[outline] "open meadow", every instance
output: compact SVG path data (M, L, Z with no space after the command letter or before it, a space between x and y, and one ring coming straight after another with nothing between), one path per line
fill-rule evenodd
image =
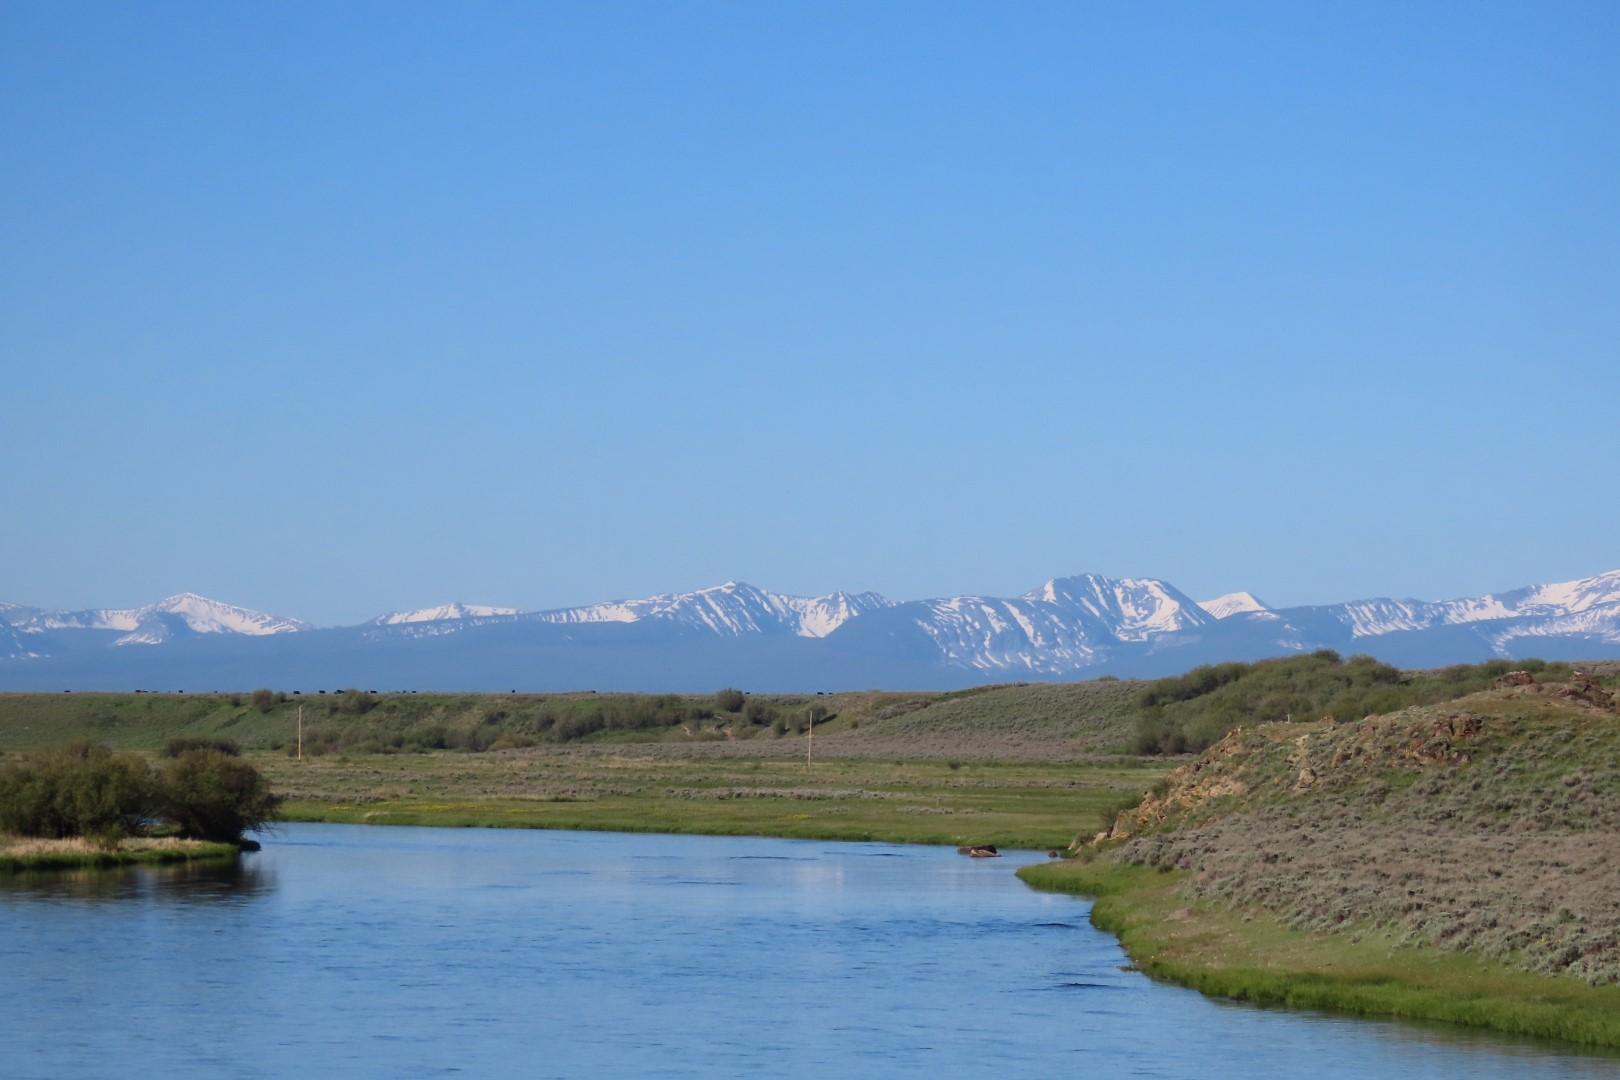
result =
M152 753L175 739L230 739L286 799L281 815L290 820L734 834L1052 849L1067 847L1078 832L1093 831L1162 777L1175 762L1126 754L1132 740L1131 683L1103 679L1089 683L1009 686L950 693L858 693L808 696L676 695L472 695L380 694L352 690L321 694L17 694L0 696L0 746L13 751L86 739Z
M1166 772L1164 763L1131 759L1049 763L824 757L809 765L802 757L677 752L660 746L507 751L477 755L447 754L307 758L301 762L276 754L253 759L288 799L282 815L289 819L385 824L505 826L684 833L736 834L1049 849L1067 847L1081 826L1090 827L1137 798Z

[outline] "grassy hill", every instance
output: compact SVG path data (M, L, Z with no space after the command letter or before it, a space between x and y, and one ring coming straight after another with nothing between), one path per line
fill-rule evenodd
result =
M252 751L292 750L302 708L304 755L385 753L658 742L677 747L747 743L746 753L796 753L789 746L814 720L819 748L825 755L940 758L1035 758L1128 752L1131 739L1130 683L1099 680L1085 683L1016 685L937 693L854 692L825 695L746 695L733 691L711 695L555 694L376 694L359 690L297 696L251 692L224 694L92 693L0 694L0 751L47 746L84 738L121 748L156 750L175 737L229 738Z
M1250 663L1234 662L1198 667L1183 675L1156 680L1141 687L1132 698L1137 708L1136 749L1143 753L1179 753L1204 750L1237 726L1266 722L1314 720L1329 716L1347 720L1393 712L1409 706L1442 702L1483 690L1511 670L1527 670L1543 680L1568 678L1571 666L1533 659L1520 661L1495 660L1424 671L1404 671L1365 655L1343 659L1331 649Z
M1368 718L1258 724L1240 728L1170 775L1082 850L1081 859L1030 873L1032 882L1111 896L1096 908L1145 968L1215 992L1259 1000L1459 1021L1620 1046L1620 696L1611 664L1596 672L1547 683L1512 675L1481 693Z

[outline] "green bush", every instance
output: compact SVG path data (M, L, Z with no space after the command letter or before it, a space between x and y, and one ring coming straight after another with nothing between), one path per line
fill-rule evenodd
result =
M195 749L165 763L161 771L162 816L175 824L184 837L223 842L237 842L244 832L260 828L272 818L282 799L271 792L267 780L250 764L214 750Z
M348 715L359 716L368 713L379 704L379 700L375 695L355 689L348 689L343 691L333 700L329 702L329 713L340 713Z
M0 769L0 830L24 835L57 838L72 836L122 836L138 831L143 821L157 811L160 799L147 762L136 754L115 752L106 747L82 741L64 747L37 753Z
M156 772L143 757L87 742L77 742L65 747L38 752L0 768L0 831L50 838L84 836L105 844L139 832L155 817L172 822L183 836L226 842L239 840L243 831L263 826L281 802L255 768L218 748L187 748L165 760Z
M727 687L717 692L715 696L715 703L717 708L722 711L735 714L741 712L744 707L746 696L741 690Z
M233 757L240 756L241 748L235 741L229 739L194 736L177 736L168 739L160 755L165 758L177 758L192 750L202 749L211 750Z
M1353 656L1346 660L1332 650L1324 649L1305 655L1246 663L1235 662L1199 667L1180 676L1157 680L1138 690L1135 749L1142 754L1176 754L1202 751L1239 726L1268 722L1313 720L1330 715L1347 721L1396 711L1413 705L1434 704L1485 689L1496 678L1514 668L1531 671L1541 678L1568 678L1569 666L1529 660L1514 663L1498 660L1476 665L1458 665L1430 672L1405 673L1370 656Z
M252 707L261 713L268 713L277 702L276 695L268 688L259 688L252 693L251 699Z

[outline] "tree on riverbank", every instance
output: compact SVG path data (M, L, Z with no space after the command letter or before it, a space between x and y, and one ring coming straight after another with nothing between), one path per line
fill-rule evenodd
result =
M142 756L81 740L64 747L41 751L0 767L0 830L25 836L56 838L79 836L108 841L144 833L153 820L168 823L186 837L225 842L238 842L244 832L261 826L272 817L280 802L256 768L216 749L189 749L156 769Z
M159 787L164 797L162 817L176 825L183 837L210 840L238 840L244 832L261 828L274 814L281 800L270 791L268 782L254 767L239 758L209 749L196 749L166 762L160 774Z

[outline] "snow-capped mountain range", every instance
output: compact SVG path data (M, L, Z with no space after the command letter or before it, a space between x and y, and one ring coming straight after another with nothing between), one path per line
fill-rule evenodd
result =
M63 630L107 630L120 632L113 645L143 644L156 646L179 634L233 634L256 636L312 630L312 625L297 620L278 617L215 601L192 593L183 593L137 609L96 609L73 612L44 610L0 602L0 620L23 635Z
M811 598L781 595L735 581L723 585L682 594L663 594L642 600L621 601L533 614L536 620L560 624L583 623L630 623L645 620L662 620L691 628L707 630L719 636L787 631L802 637L823 638L859 614L892 605L890 601L873 592L853 594L842 592Z
M525 688L674 689L758 680L762 689L832 689L834 685L911 687L1167 673L1223 659L1249 659L1327 647L1415 667L1526 654L1584 659L1620 654L1620 572L1472 598L1432 601L1381 598L1324 606L1273 609L1245 591L1198 603L1163 580L1085 575L1055 579L1016 598L967 596L895 602L870 591L798 598L735 582L694 591L545 611L460 603L381 615L357 627L322 628L185 593L142 608L57 611L0 602L0 689L43 688L54 684L118 688L158 678L293 684L327 675L346 683L411 681L436 688Z

